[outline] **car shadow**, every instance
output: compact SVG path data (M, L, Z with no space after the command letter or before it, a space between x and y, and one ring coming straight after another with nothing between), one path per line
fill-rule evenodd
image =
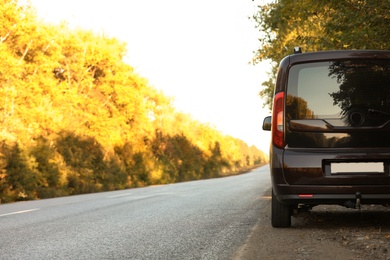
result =
M319 228L328 230L331 229L353 228L366 229L375 229L381 232L390 232L390 208L378 205L362 205L362 209L349 209L341 206L333 205L321 205L313 208L311 211L298 214L292 218L293 223L291 227L302 228Z

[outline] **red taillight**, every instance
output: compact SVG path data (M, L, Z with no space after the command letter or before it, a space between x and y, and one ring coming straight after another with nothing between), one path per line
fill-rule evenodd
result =
M301 198L312 198L315 196L312 194L298 194L298 197Z
M284 96L284 92L280 92L275 95L274 99L273 108L272 137L273 143L276 147L280 148L284 148Z

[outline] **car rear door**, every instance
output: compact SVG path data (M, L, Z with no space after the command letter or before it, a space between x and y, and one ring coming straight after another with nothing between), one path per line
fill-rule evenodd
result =
M379 185L390 184L390 59L378 59L374 54L369 57L346 58L340 59L326 60L319 62L307 62L292 64L288 74L285 116L286 131L285 136L286 144L284 160L284 175L288 184L369 185Z

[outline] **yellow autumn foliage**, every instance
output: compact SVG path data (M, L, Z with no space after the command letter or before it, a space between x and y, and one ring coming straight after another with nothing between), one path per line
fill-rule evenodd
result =
M212 127L192 119L191 116L177 112L172 105L172 100L150 86L147 80L136 74L131 66L123 61L126 50L126 44L115 39L82 30L71 30L64 24L57 26L42 23L35 18L34 13L27 5L21 8L16 0L0 0L0 115L1 128L0 133L0 200L4 202L52 197L135 187L154 184L160 184L214 177L240 172L265 162L265 154L253 147L249 147L242 141L222 134Z

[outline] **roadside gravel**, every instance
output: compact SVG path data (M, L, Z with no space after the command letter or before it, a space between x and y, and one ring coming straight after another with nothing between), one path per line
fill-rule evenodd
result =
M326 259L390 259L390 211L388 207L379 206L363 205L360 211L353 209L348 209L338 206L321 205L316 207L311 211L306 213L302 213L292 219L292 228L272 228L270 222L271 200L270 202L271 191L269 190L265 197L269 198L265 208L262 211L258 222L247 241L233 257L234 260L273 259L313 259L317 260Z

